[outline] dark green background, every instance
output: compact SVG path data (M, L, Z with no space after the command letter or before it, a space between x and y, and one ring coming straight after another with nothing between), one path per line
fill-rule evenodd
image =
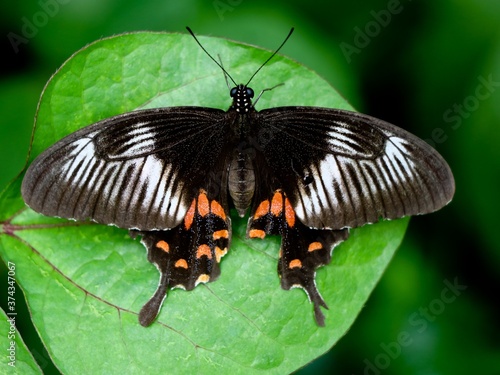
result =
M282 41L291 26L297 27L295 33L282 52L321 74L359 110L396 124L431 142L448 161L456 177L457 193L451 205L432 215L412 219L407 236L379 285L350 331L329 353L298 373L379 374L500 374L500 333L498 300L500 293L500 240L497 234L500 172L500 3L496 0L415 1L407 0L338 1L188 0L184 1L42 0L4 3L0 6L1 50L0 97L0 190L24 167L39 95L50 76L72 53L101 37L137 30L183 31L187 24L198 34L225 37L272 49ZM25 320L19 328L46 374L55 371ZM450 282L468 287L453 294L448 292ZM256 76L252 84L256 91L266 87ZM25 42L15 47L8 38L23 37ZM355 52L347 56L345 48L354 48ZM244 82L249 77L233 77ZM5 308L6 301L2 298L0 305Z

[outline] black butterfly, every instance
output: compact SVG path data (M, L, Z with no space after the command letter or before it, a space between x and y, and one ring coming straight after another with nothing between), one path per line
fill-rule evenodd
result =
M42 153L28 168L22 184L22 197L32 209L46 215L97 222L134 230L148 250L148 259L157 266L161 274L158 289L140 311L139 323L145 327L154 321L169 288L179 287L190 290L200 283L214 281L220 274L219 262L229 249L231 236L230 201L242 217L250 207L247 235L251 238L263 238L268 234L282 235L278 271L283 289L302 287L313 304L317 323L323 327L325 318L319 306L327 307L315 285L316 268L330 263L332 248L348 238L348 229L383 220L435 211L448 203L454 194L454 180L449 167L439 154L419 138L395 126L370 116L343 110L313 107L280 107L256 111L252 102L255 93L248 85L256 72L246 85L240 84L230 90L232 104L228 110L198 107L177 107L140 110L109 118L72 133Z

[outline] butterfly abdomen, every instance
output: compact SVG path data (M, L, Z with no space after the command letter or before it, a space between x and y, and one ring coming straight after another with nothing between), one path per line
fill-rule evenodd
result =
M236 152L234 155L229 167L228 187L230 195L237 210L239 215L243 217L247 209L250 205L255 191L255 177L253 164L250 153L245 152Z

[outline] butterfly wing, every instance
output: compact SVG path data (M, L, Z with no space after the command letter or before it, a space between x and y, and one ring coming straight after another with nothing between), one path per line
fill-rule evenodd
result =
M323 326L325 319L320 307L328 308L317 288L315 280L316 268L330 263L332 248L349 237L348 228L375 222L383 218L392 219L404 216L431 212L440 208L450 201L454 192L454 181L449 167L439 154L424 142L411 134L395 126L369 116L347 111L312 107L281 107L259 111L253 115L254 141L263 158L255 164L256 176L272 176L266 184L259 182L247 232L250 237L262 238L267 234L280 234L282 238L278 267L282 288L287 289L299 287L305 290L314 306L315 317L318 325Z
M148 250L148 259L160 270L160 281L157 290L141 310L138 321L145 326L151 324L157 315L169 288L178 287L190 290L198 284L215 280L220 275L219 262L228 251L231 231L228 213L226 158L221 151L228 143L226 130L233 118L222 110L194 107L174 107L137 111L107 119L73 133L43 152L28 168L22 186L22 197L30 207L42 214L82 220L90 219L105 224L113 224L126 229L139 229L142 241Z
M206 171L223 171L220 155L224 142L224 123L226 112L216 109L193 107L175 107L145 110L128 113L107 119L72 133L42 153L28 168L22 184L22 194L26 203L36 211L47 215L82 220L91 219L99 223L110 224L129 229L152 230L173 228L182 221L193 199L198 193L200 188L210 188L206 185L208 178Z
M258 112L256 119L259 145L271 170L277 177L290 200L298 218L308 227L337 229L360 226L378 221L382 218L389 219L432 212L446 205L454 195L454 180L448 165L438 153L422 140L402 129L370 116L343 110L307 107L279 107Z

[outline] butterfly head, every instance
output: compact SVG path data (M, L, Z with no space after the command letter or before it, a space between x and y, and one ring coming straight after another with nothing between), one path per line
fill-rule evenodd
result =
M253 89L242 84L240 84L230 90L230 95L233 100L232 106L231 108L235 109L238 113L242 114L247 113L253 108L252 99L254 97L254 93Z
M254 104L252 104L252 99L254 96L254 91L248 86L252 80L263 67L274 57L287 41L295 29L292 28L283 42L259 68L255 71L246 84L236 84L235 80L231 76L222 65L222 63L217 61L203 46L189 27L185 27L202 50L206 53L208 57L218 65L224 73L226 79L226 83L228 83L228 77L234 85L237 85L230 90L230 95L233 99L233 102L230 108L240 114L245 114L254 109ZM256 103L264 91L267 91L273 88L269 88L262 91L255 101Z

